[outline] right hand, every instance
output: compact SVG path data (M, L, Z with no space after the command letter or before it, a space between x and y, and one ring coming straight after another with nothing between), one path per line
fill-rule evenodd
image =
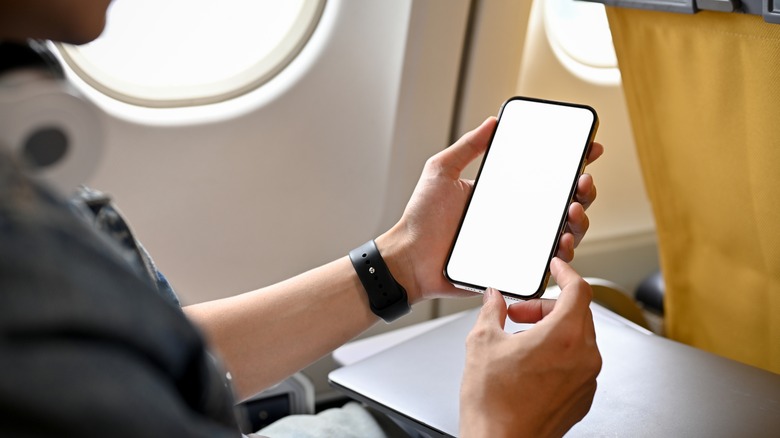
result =
M592 315L589 308L592 292L590 287L568 264L555 257L551 263L551 273L561 288L559 300L534 300L513 304L508 310L502 296L494 289L486 290L483 306L478 319L467 339L466 364L460 393L460 431L462 437L480 437L523 436L536 437L561 436L586 415L592 403L596 388L596 378L601 369L602 361L596 343ZM536 323L534 327L523 332L508 334L503 329L507 313L516 322Z

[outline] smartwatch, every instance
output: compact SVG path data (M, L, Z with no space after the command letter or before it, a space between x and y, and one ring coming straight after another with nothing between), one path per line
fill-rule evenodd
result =
M350 259L366 292L372 312L389 323L410 312L410 307L406 291L392 276L377 248L373 239L348 253Z

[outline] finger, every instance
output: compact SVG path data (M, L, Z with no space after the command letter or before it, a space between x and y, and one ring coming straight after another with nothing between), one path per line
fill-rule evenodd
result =
M489 288L484 292L483 301L483 305L480 311L475 327L491 330L497 328L503 332L507 313L507 307L502 295L495 288Z
M489 117L477 128L465 134L451 146L435 155L430 162L434 166L440 171L454 179L458 178L465 167L486 150L487 146L496 124L496 117Z
M603 154L604 150L604 146L597 142L592 142L588 155L586 158L586 163L589 164L595 161Z
M572 261L574 257L575 239L574 235L570 232L566 232L560 237L556 253L556 256L567 262L567 263Z
M582 174L578 180L575 196L575 200L581 204L586 210L595 200L597 195L597 191L594 183L593 178L590 174Z
M589 228L589 219L582 205L577 202L573 202L569 207L567 217L567 229L573 236L573 248L579 245L579 244ZM563 259L566 261L571 261Z
M555 300L543 299L535 299L511 304L507 311L509 318L516 323L535 323L543 319L555 306Z
M589 311L589 305L592 298L592 290L577 272L562 260L556 257L550 262L550 272L562 291L561 292L552 313L561 314L580 313L584 315Z

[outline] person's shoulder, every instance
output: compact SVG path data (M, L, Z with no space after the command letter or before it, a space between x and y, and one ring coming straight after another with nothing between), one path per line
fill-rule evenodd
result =
M202 337L178 308L162 298L153 287L108 248L91 226L72 210L68 202L28 179L6 159L0 158L0 325L0 404L8 408L0 425L0 436L23 436L27 434L66 434L76 436L100 436L110 429L112 436L239 436L230 420L233 400L209 358ZM220 409L212 410L216 400Z

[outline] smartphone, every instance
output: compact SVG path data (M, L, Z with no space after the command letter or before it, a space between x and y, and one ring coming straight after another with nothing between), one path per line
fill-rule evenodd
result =
M524 300L542 296L549 278L549 264L557 249L558 242L566 223L568 208L575 194L578 179L585 167L587 154L596 134L598 118L594 108L584 105L513 96L501 106L496 126L485 154L445 265L444 276L457 287L481 293L488 287L494 287L506 296Z

